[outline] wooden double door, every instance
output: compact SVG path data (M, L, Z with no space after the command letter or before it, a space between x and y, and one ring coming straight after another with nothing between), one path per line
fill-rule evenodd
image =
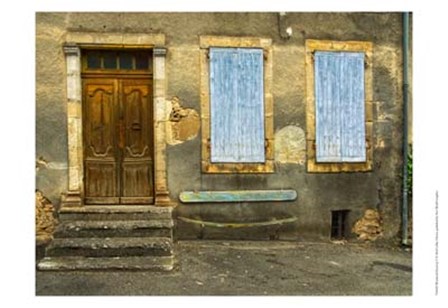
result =
M83 123L84 145L84 184L85 204L150 204L154 203L153 130L153 114L152 83L151 79L120 75L101 78L83 78Z

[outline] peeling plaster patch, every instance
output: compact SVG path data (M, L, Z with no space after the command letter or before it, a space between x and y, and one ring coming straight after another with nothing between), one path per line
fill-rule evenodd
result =
M200 119L198 113L193 109L187 108L183 108L180 103L180 99L177 97L173 97L171 101L171 112L170 114L167 128L168 136L167 140L168 144L173 145L179 144L185 142L185 141L194 139L197 135L199 130L200 124Z
M306 156L306 145L305 134L302 128L292 125L290 125L283 128L275 133L275 161L282 163L291 163L303 165L305 164Z

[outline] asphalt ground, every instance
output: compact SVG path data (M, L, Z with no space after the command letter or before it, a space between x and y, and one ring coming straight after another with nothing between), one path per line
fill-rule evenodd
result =
M326 295L412 295L412 252L398 247L344 242L312 243L267 241L180 241L174 246L177 260L176 268L171 272L127 271L91 271L51 272L36 271L36 295L266 295L270 296L277 295L315 296Z

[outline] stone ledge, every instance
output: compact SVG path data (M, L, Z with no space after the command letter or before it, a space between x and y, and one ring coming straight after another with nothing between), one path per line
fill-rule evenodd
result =
M141 213L145 212L152 213L168 213L172 212L172 208L170 207L147 206L143 205L104 205L93 206L89 206L66 208L62 208L59 213Z
M173 244L171 239L165 237L161 238L153 237L113 237L111 238L58 238L53 241L47 249L47 256L53 257L72 256L97 257L110 257L133 256L169 256L173 254Z
M174 267L174 256L163 256L161 257L127 257L105 258L66 257L48 257L43 259L38 265L38 270L47 271L68 270L139 270L162 271L171 271Z
M162 219L160 220L138 220L122 221L118 220L114 221L81 221L65 222L61 224L58 228L66 229L68 230L77 229L130 229L153 228L173 228L173 221L170 219Z

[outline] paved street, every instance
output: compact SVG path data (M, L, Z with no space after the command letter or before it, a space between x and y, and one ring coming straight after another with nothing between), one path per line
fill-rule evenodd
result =
M36 295L42 295L412 295L412 253L399 248L381 247L366 244L302 243L295 242L199 241L180 241L175 247L178 258L177 268L171 273L115 271L108 272L36 272Z

